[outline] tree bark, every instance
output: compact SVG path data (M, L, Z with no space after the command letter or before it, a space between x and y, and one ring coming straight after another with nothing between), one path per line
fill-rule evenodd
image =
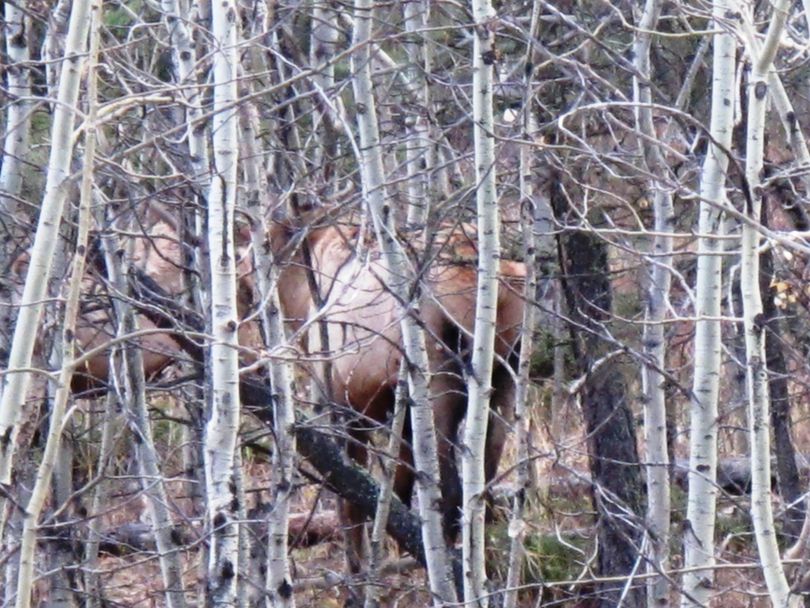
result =
M642 366L642 396L644 408L644 427L647 468L646 475L647 498L648 560L646 570L649 575L668 570L670 535L670 487L665 384L666 380L662 371L666 369L666 344L664 326L671 282L672 248L672 232L675 221L671 189L665 182L652 179L650 185L653 195L654 228L656 235L653 240L652 255L648 261L649 277L642 342L646 360ZM642 136L639 140L647 174L663 178L668 175L667 164L658 145L652 109L650 47L662 7L660 0L647 0L640 18L635 40L633 53L638 74L634 76L634 100L638 105L636 109L636 127ZM647 602L649 606L663 607L669 605L669 584L664 576L655 576L649 579L647 586Z
M212 409L206 427L204 453L208 507L208 525L211 537L206 596L207 605L233 605L236 601L239 566L238 499L233 475L234 455L237 445L240 412L235 250L233 238L238 166L237 68L238 12L234 0L212 3L214 116L212 122L214 165L215 169L210 191L208 214L208 246L210 261L211 343L210 348Z
M528 390L530 386L531 359L537 334L536 330L537 318L535 303L537 296L538 275L536 225L537 215L533 177L533 150L529 145L522 145L520 151L520 186L522 231L526 272L524 295L527 304L524 308L515 396L515 437L517 445L516 482L517 487L510 512L508 532L510 539L510 547L503 608L516 608L525 554L525 540L527 525L525 519L526 496L530 489L532 464L530 460L530 411L528 407ZM530 141L537 129L531 89L536 53L533 47L533 39L539 35L541 5L536 0L533 4L525 61L525 73L523 107L523 139Z
M588 439L593 501L598 514L597 531L599 547L597 570L600 576L625 576L629 578L624 584L606 583L599 585L599 606L615 607L623 597L623 606L642 606L644 591L632 586L632 574L640 569L642 528L641 520L643 492L632 412L628 402L626 385L621 373L609 365L600 366L595 372L591 371L593 364L606 350L601 338L600 323L604 321L611 308L611 287L608 279L607 254L605 244L595 234L578 231L561 237L563 286L570 317L569 329L579 372L587 375L582 392L582 406ZM560 214L558 203L555 210Z
M66 196L73 145L72 136L81 78L81 71L89 26L89 0L77 0L72 10L57 104L54 114L51 149L46 180L46 187L30 262L9 356L8 373L3 376L0 400L0 483L9 484L14 454L25 400L31 377L30 368L35 341L31 337L36 335L40 321Z
M285 359L269 361L271 384L274 390L274 430L273 473L271 492L274 507L268 517L269 542L267 556L267 606L293 608L295 604L292 592L292 581L288 558L289 511L295 471L295 443L292 428L295 421L293 375L290 363ZM251 237L253 248L258 301L261 302L259 314L268 349L283 349L287 344L277 288L277 267L272 258L272 245L267 239L268 232L264 218L270 211L267 185L260 162L259 143L256 138L257 116L251 103L242 105L242 133L245 152L245 183L247 190L247 206L251 221Z
M742 227L741 256L742 260L741 283L746 348L752 481L751 512L759 556L771 601L776 607L801 606L800 596L792 596L781 561L774 524L770 490L770 427L768 375L765 357L765 325L760 288L760 233L747 221ZM768 99L768 74L771 70L787 15L788 1L781 0L774 5L773 16L760 52L748 48L753 64L748 84L748 110L746 148L746 176L750 199L746 201L746 215L755 223L760 220L762 205L762 189L761 176L764 154L765 116ZM743 20L752 20L753 16L743 7Z
M29 608L31 604L36 556L38 524L57 464L63 430L69 419L67 407L74 367L76 323L79 315L81 291L85 268L89 231L91 221L90 206L92 197L96 141L97 87L96 77L97 73L100 38L99 32L102 8L101 0L93 0L87 4L80 2L72 11L66 54L83 49L89 29L90 36L88 64L88 109L85 127L85 153L77 225L76 249L66 301L62 340L62 366L50 416L46 443L37 472L35 484L25 510L19 557L19 572L17 582L16 608ZM62 100L62 85L78 88L80 78L73 79L67 70L63 70L59 96ZM69 141L72 134L68 131L66 135ZM69 119L66 128L73 122ZM80 19L88 21L76 23ZM69 152L65 160L70 158Z
M471 372L466 378L469 394L462 453L462 549L464 564L464 585L465 601L484 608L489 604L486 593L485 526L485 478L484 465L494 362L494 348L499 285L498 276L500 257L500 230L496 184L495 153L495 127L493 105L493 81L495 57L495 12L490 0L473 0L474 29L473 64L473 106L478 244L478 272Z
M696 288L696 311L695 360L690 411L690 456L688 502L684 536L684 566L690 569L683 578L682 608L705 605L709 602L713 585L714 539L716 505L717 429L718 401L721 354L720 314L722 267L719 251L723 248L717 237L722 236L723 222L719 208L725 201L725 188L728 153L731 148L735 91L736 42L732 34L722 31L714 35L713 79L710 130L712 140L702 169L700 192L701 196ZM720 0L713 5L714 26L722 28L727 11L734 9L727 1Z

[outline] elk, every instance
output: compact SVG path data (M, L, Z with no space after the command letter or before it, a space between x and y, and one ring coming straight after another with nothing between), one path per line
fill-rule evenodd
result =
M401 305L386 287L378 246L355 222L318 224L328 214L321 211L296 219L274 219L267 237L280 268L277 285L283 314L291 330L298 330L317 318L326 324L328 344L321 344L311 324L306 335L310 352L331 362L331 399L334 405L354 414L347 421L349 455L360 464L368 464L367 445L372 431L382 425L393 408L394 394L403 353L400 326ZM417 289L420 320L426 335L432 403L438 441L445 535L450 542L457 536L462 492L454 453L460 425L466 412L467 394L464 375L469 366L477 283L475 227L465 223L444 224L428 238L410 239L410 254L416 267L423 267ZM495 476L514 406L514 370L518 351L524 304L520 289L526 275L523 263L502 260L497 322L496 365L492 380L492 412L487 439L485 468L488 481ZM175 227L158 223L135 242L133 262L165 292L176 296L182 288L180 254ZM114 336L110 304L97 299L97 306L86 308L76 333L77 344L83 351L100 345ZM181 355L182 341L168 333L141 337L146 375L156 374ZM414 480L409 429L407 424L393 489L406 504L410 501ZM105 352L87 362L82 375L74 380L74 391L96 388L107 380L110 365ZM240 262L238 297L243 318L258 304L249 255ZM348 551L350 568L359 571L362 516L357 508L347 503L344 515L353 526ZM260 347L259 333L252 322L240 326L240 344L249 347ZM87 295L102 292L100 278L89 275L84 280ZM16 259L11 273L24 278L27 253ZM156 328L154 319L139 313L140 328ZM359 256L357 246L361 244L366 253Z
M162 221L151 223L144 234L135 237L132 249L132 264L160 283L167 293L177 296L182 290L182 255L174 226ZM96 272L88 271L82 279L82 308L75 332L76 343L80 352L94 349L110 341L115 335L111 299L114 295L105 287L105 277L99 277ZM143 352L144 370L147 376L155 375L169 365L181 355L181 347L166 333L146 333L138 342ZM77 395L101 388L108 380L110 363L108 353L101 352L96 356L90 358L74 373L71 388ZM9 278L11 283L12 303L18 304L27 272L30 256L26 250L11 263ZM139 316L138 325L141 330L156 330L156 324L147 318ZM96 251L91 255L97 263L101 258L100 252Z
M403 355L400 325L402 307L385 284L385 272L377 243L365 235L360 225L352 221L319 226L310 213L297 221L274 221L269 233L270 245L282 267L277 282L282 311L295 328L308 319L317 319L327 325L328 345L320 345L310 329L310 351L329 360L332 404L351 412L346 423L349 455L358 463L368 464L367 445L371 431L383 424L393 409L395 389ZM419 317L425 332L430 368L429 381L436 428L443 499L442 510L446 540L451 541L457 536L462 492L454 453L460 425L466 412L467 394L464 374L469 365L475 309L477 281L475 227L466 223L442 225L428 240L410 238L412 262L421 274L416 291ZM512 368L516 365L524 305L518 286L526 279L523 263L502 260L500 271L502 279L497 310L496 366L493 375L492 411L486 445L485 473L488 480L494 478L514 408L514 384ZM414 484L409 425L407 425L393 488L406 505L410 499ZM353 524L348 555L351 570L359 570L362 519L352 505L345 505L346 517ZM293 252L284 253L289 243L301 241L302 247ZM314 282L317 294L310 292ZM318 309L314 294L322 305Z

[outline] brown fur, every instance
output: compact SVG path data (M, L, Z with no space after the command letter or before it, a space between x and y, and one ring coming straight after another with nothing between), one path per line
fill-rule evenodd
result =
M347 420L350 456L366 465L369 431L382 425L391 412L398 371L402 358L401 307L384 283L388 274L375 241L366 239L364 257L354 255L361 231L354 225L335 225L312 229L306 239L324 307L318 316L328 324L329 349L323 353L331 362L332 399L336 405L356 413ZM431 242L431 255L420 283L419 318L425 330L430 367L429 382L438 440L445 529L448 540L455 538L462 499L454 449L468 399L463 370L468 365L473 333L477 283L475 227L464 224L443 227ZM505 442L508 421L513 413L514 383L506 364L516 358L524 305L520 292L526 268L519 262L502 261L498 308L496 351L499 358L493 377L492 411L486 449L486 479L492 480ZM298 325L316 313L300 250L284 266L278 283L283 312ZM395 491L404 502L410 499L414 482L410 444L410 429L406 429L405 445L395 479ZM357 530L349 558L352 569L359 569L360 517L349 504L347 514ZM276 224L270 234L275 250L281 250L296 232L287 225ZM423 256L427 246L417 238L402 238L411 244L414 267ZM311 350L320 351L316 331L310 331Z

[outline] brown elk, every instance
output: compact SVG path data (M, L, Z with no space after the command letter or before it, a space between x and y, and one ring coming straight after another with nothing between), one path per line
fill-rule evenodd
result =
M278 287L283 313L296 325L314 315L328 326L328 349L316 355L328 357L331 364L331 398L335 404L353 412L347 423L349 455L359 463L367 464L367 444L371 431L385 421L392 410L399 367L404 356L400 328L402 308L383 280L386 274L376 241L366 238L356 223L313 226L311 217L301 222L275 222L270 232L271 245L277 252L305 231L303 242L309 253L305 256L300 249L282 261ZM430 368L429 383L438 441L445 530L448 541L456 537L461 503L461 488L456 462L455 445L468 400L464 374L469 364L476 299L477 270L476 227L460 223L442 226L428 241L410 238L413 266L422 268L418 288L419 317L425 331ZM526 278L523 263L502 260L497 318L496 367L493 376L492 412L487 439L485 468L487 480L493 479L505 442L508 422L513 411L514 384L511 366L515 364L524 306L518 285ZM407 426L394 483L395 491L406 504L410 499L414 483L409 430ZM347 505L347 518L355 524L349 555L350 567L359 570L360 517L351 505ZM322 305L317 311L309 285L314 279ZM366 254L357 255L360 245Z
M321 348L331 363L331 397L335 404L355 413L347 422L350 456L360 463L367 463L367 444L371 431L383 423L392 410L399 367L403 358L400 324L401 307L384 282L385 273L375 241L366 237L354 222L317 226L314 213L302 221L274 221L268 238L281 266L278 289L284 316L294 330L317 316L328 328L328 347L310 339L310 350ZM425 269L420 275L418 299L421 323L425 330L430 368L430 385L439 452L445 531L450 540L457 532L461 493L455 450L459 427L466 411L467 395L464 374L469 362L475 307L477 281L475 227L461 223L442 227L428 241L410 238L412 261ZM508 422L513 410L514 388L512 369L518 348L524 303L518 288L525 276L524 264L505 260L501 264L502 283L499 294L496 351L497 361L493 376L492 413L488 434L485 465L487 479L493 479L505 442ZM166 292L177 295L182 287L180 250L173 226L158 223L135 242L133 261ZM100 345L112 337L114 328L108 301L85 310L76 333L77 343L83 351ZM180 356L181 344L169 332L141 337L146 375L156 373ZM414 475L409 444L410 431L407 427L395 479L395 491L407 504L413 491ZM73 390L93 388L108 379L108 356L104 352L86 363L82 376L74 381ZM239 295L243 314L253 305L255 290L248 260L241 261ZM346 516L354 523L349 559L353 569L359 569L360 513L348 504ZM258 331L253 323L242 323L239 340L243 346L259 347ZM99 277L85 277L86 295L102 292ZM23 279L28 256L22 255L15 263L12 273ZM155 322L139 314L140 328L155 328ZM313 278L321 305L319 310L310 287ZM357 256L358 240L363 240L364 256Z
M135 237L132 249L132 264L160 283L167 293L175 295L182 291L181 251L174 227L161 221L151 224L145 234ZM76 343L80 352L94 349L110 341L115 335L111 302L111 297L117 297L104 286L105 280L89 270L82 280L82 308L75 332ZM146 333L138 341L143 353L144 369L147 376L154 375L170 364L181 355L181 347L166 333ZM101 351L97 356L90 358L74 373L71 388L77 395L98 388L107 381L109 374L109 354ZM18 305L28 268L29 254L25 251L15 259L11 265L8 279L11 283L12 302ZM157 328L154 322L139 316L138 323L140 329L149 331Z

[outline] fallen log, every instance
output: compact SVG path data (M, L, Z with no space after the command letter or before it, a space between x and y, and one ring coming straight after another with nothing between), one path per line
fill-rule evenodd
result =
M112 555L123 555L142 552L152 552L156 550L153 526L149 523L137 522L128 522L119 526L100 531L100 551ZM308 547L336 538L340 530L339 520L335 511L328 511L320 513L294 513L289 516L289 534L290 542L296 542L297 547ZM175 545L187 547L192 546L202 538L202 532L197 526L174 526L172 530L172 539ZM249 515L249 520L258 522L257 531L261 537L266 537L267 532L265 520L269 507L264 506Z

